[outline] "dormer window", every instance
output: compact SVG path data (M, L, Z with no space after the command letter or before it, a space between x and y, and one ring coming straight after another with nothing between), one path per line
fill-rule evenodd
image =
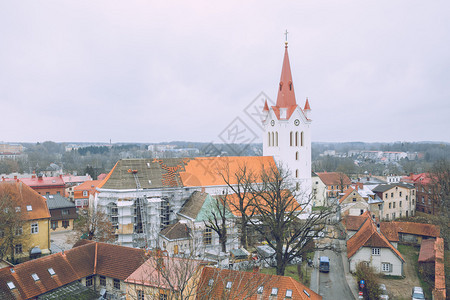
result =
M38 281L39 279L38 275L35 273L31 274L31 275L34 280L34 281Z
M51 276L55 275L56 274L53 268L48 268L48 271Z
M8 281L10 282L7 282L7 284L10 290L14 289L15 288L16 288L13 282L12 281Z
M287 291L286 289L286 298L292 298L292 290L288 289Z
M263 286L259 286L257 290L257 294L262 294L263 292L264 287Z

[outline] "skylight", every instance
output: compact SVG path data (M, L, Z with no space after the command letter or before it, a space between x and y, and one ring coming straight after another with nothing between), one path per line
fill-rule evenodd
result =
M39 278L37 274L35 273L34 273L31 275L34 280L37 281L39 280Z
M276 296L278 292L278 288L272 288L271 297L272 295Z
M212 286L214 282L214 279L210 279L208 283L209 286Z
M32 206L31 205L27 205L27 211L32 211Z
M310 297L310 294L305 290L303 290L304 293L309 297Z
M8 281L10 282L7 282L7 284L9 288L10 289L14 289L15 287L14 283L12 281Z
M288 289L286 291L286 298L292 298L292 290Z
M228 289L231 289L232 283L231 281L228 281L226 285L227 290Z
M257 290L257 294L262 294L263 293L263 289L264 287L263 286L259 286Z
M50 275L55 275L56 274L54 270L52 269L54 268L48 268L48 271Z

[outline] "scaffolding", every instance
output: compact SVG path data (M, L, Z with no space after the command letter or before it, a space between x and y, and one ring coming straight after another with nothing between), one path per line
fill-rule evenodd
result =
M144 203L146 198L139 196L139 192L142 190L140 182L137 174L138 172L137 170L133 170L129 169L128 172L132 174L135 180L136 184L136 189L137 193L136 200L137 206L139 210L140 219L142 228L143 237L145 245L143 246L148 247L148 239L147 220L147 216L145 207ZM138 245L141 246L142 248L142 245Z

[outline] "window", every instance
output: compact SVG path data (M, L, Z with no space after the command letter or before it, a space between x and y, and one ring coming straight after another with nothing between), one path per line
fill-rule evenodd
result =
M137 300L144 300L145 298L145 294L143 290L137 290Z
M295 175L296 173L296 178L300 177L299 176L299 170L297 168Z
M38 281L39 279L38 275L35 273L31 274L31 275L34 280L34 281Z
M408 195L406 195L406 200L408 200Z
M278 146L278 132L275 132L275 146Z
M391 196L392 199L394 197L394 193L392 191Z
M295 132L295 146L298 146L298 142L299 136L298 132Z
M231 289L232 285L232 282L230 281L229 280L226 284L226 288L229 289Z
M62 211L62 215L69 215L69 209L63 209Z
M303 140L304 134L302 130L300 137L300 145L303 146Z
M16 244L14 248L14 253L17 254L21 254L23 253L22 244Z
M293 133L291 130L290 135L290 146L293 146Z
M10 282L7 282L7 284L9 288L10 290L11 288L11 290L15 288L15 286L13 282L12 281L8 281Z
M272 296L276 296L278 292L278 288L272 288L271 295Z
M48 270L49 274L53 276L54 275L56 274L53 268L48 268Z
M268 134L268 146L270 147L271 146L270 139L270 131Z
M402 201L399 201L399 207L402 207Z
M286 298L292 298L292 290L288 289L286 291Z
M83 196L86 197L88 196L88 191L83 191Z
M333 184L331 187L331 190L335 189L334 188Z
M380 248L372 248L372 255L380 255Z
M167 300L168 298L167 294L166 294L162 292L160 292L160 295L159 300Z
M402 191L400 191L399 194L400 197L402 197Z
M34 234L38 233L39 229L38 224L39 223L35 222L31 224L31 233Z
M422 203L425 203L424 196L422 196Z
M102 286L106 286L106 277L104 276L100 276L99 280L99 284Z
M212 241L212 232L211 228L206 228L204 232L203 239L204 244L207 245L211 245Z
M69 227L69 220L63 220L62 223L62 227L66 228Z
M389 203L389 209L391 209L391 203Z
M58 226L58 221L51 221L51 226L52 230L56 230L56 229Z
M395 210L396 203L397 202L393 202L393 207Z
M382 271L385 272L390 272L392 271L392 267L390 266L393 266L389 263L382 263Z
M356 197L351 200L354 202L356 202L357 198Z
M385 196L386 200L388 197L388 193L386 193Z
M295 160L299 160L299 155L298 150L295 155Z
M214 279L210 279L208 283L208 286L212 286L214 282Z
M16 207L15 210L17 212L21 212L21 207Z
M85 285L88 287L93 285L93 277L92 275L87 277L86 276L86 280Z
M274 146L275 145L274 142L274 132L271 132L271 145Z
M23 234L23 227L21 226L17 227L16 226L15 235L18 236L19 236Z
M259 286L257 290L257 294L262 294L263 292L264 287L263 286Z
M32 206L31 205L27 205L27 211L32 211Z
M118 279L114 279L113 283L114 287L114 288L119 289L120 289L120 280Z
M396 213L394 213L396 212L392 213L392 219L395 219L396 217Z
M413 189L412 191L412 195L414 195L415 191Z

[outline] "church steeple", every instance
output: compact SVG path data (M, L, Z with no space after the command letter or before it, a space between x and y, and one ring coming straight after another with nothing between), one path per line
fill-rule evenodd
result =
M288 46L286 40L285 52L280 81L278 89L278 94L277 98L276 107L281 108L289 108L293 106L297 106L291 72L289 59L288 52Z

